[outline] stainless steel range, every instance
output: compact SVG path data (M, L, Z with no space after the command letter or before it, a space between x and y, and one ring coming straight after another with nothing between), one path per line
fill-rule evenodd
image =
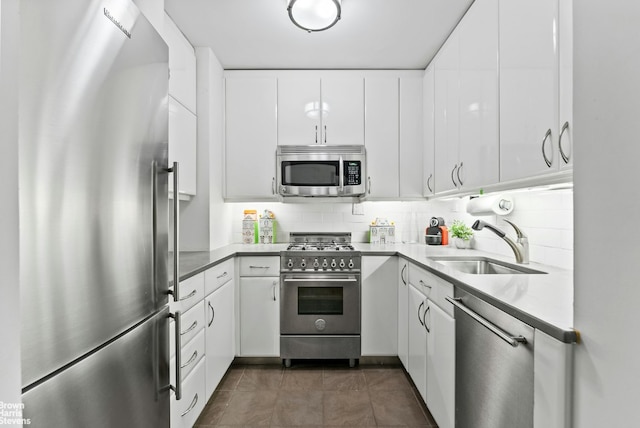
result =
M351 233L290 233L291 243L287 250L281 252L281 272L280 289L281 293L280 322L281 328L280 351L286 367L291 366L291 359L349 359L349 364L352 368L360 357L361 277L361 255L351 244Z

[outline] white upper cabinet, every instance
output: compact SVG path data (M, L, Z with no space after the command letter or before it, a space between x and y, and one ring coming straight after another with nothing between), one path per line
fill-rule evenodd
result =
M573 133L572 129L573 123L573 0L561 0L559 3L559 120L558 146L560 157L560 169L571 169L573 166L573 141L572 137Z
M399 163L400 195L401 199L410 198L422 198L424 194L424 185L423 177L424 173L423 156L423 77L420 73L414 77L400 77L399 143Z
M194 49L170 17L165 14L164 31L163 37L169 48L169 68L170 72L169 85L169 94L172 96L194 114L196 114L196 59Z
M376 199L397 199L399 195L399 157L398 148L399 126L399 79L395 77L372 77L365 80L366 119L365 123L367 159L367 196Z
M423 140L424 144L423 149L423 196L430 196L434 194L435 188L435 173L434 169L435 163L435 123L434 110L435 106L434 102L435 96L435 75L434 66L430 65L425 71L423 82Z
M435 60L435 166L435 194L456 189L459 185L456 176L458 170L459 146L459 102L460 98L459 77L459 31L454 31L443 46Z
M459 42L460 54L460 110L459 115L460 127L459 142L460 146L458 170L455 177L460 188L473 189L485 185L497 183L499 179L499 145L498 70L498 0L478 0L470 8L459 28L460 36Z
M364 78L354 76L332 76L328 77L306 76L307 72L300 75L283 75L278 78L278 145L297 145L330 144L338 145L353 144L364 145Z
M498 0L478 0L472 6L440 51L435 61L435 193L467 189L474 189L484 185L495 184L499 179L498 88Z
M277 93L276 78L238 75L227 75L225 85L225 200L267 200L276 198L275 185L276 160L275 155L277 143L276 102Z
M501 181L506 181L557 172L562 161L558 149L558 140L562 124L559 119L559 41L559 36L566 34L565 29L558 31L559 0L500 0L500 148ZM565 131L563 138L563 148L570 153L570 132Z
M172 97L170 95L168 104L169 110L169 142L168 153L170 166L172 162L179 162L179 194L195 195L197 186L197 119L195 115ZM173 192L173 180L169 179L169 191Z

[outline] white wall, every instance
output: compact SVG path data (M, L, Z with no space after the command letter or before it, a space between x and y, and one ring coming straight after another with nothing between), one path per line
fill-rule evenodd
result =
M582 343L576 347L574 427L625 427L638 425L638 404L640 400L640 341L638 337L640 290L640 182L637 176L640 153L640 43L638 28L640 20L640 3L635 0L592 0L574 2L574 123L575 165L574 169L575 197L575 327L581 332Z
M424 241L423 237L430 218L434 216L443 217L449 226L456 219L471 225L476 219L480 218L499 227L515 240L515 234L509 225L495 216L474 217L466 213L467 198L421 202L365 202L361 204L365 215L352 215L352 203L236 203L230 204L233 242L241 242L243 209L256 209L260 213L267 209L273 211L276 217L278 230L277 242L288 242L288 232L338 231L351 232L354 242L368 242L368 226L377 216L396 222L396 241ZM511 192L515 205L514 211L506 218L518 225L529 236L531 261L569 269L573 269L573 193L571 189L559 190ZM477 231L474 238L475 248L512 258L513 253L507 244L489 230Z
M0 184L2 182L3 208L0 212L0 271L2 275L2 284L0 288L0 324L2 328L0 351L0 402L17 403L21 402L20 321L19 281L19 222L18 199L18 84L19 0L2 0L0 6L0 158L4 162L0 171Z

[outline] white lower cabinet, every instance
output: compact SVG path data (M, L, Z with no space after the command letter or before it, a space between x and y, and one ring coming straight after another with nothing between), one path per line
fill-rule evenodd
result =
M239 355L247 357L279 357L280 353L279 348L280 333L279 328L279 277L240 277L240 344Z
M426 387L427 373L426 362L427 340L427 333L424 327L424 308L426 304L426 296L420 291L411 285L409 288L409 330L409 335L408 340L409 344L408 367L408 371L413 381L423 400L426 402Z
M235 327L234 316L234 281L229 281L209 295L205 300L206 340L206 398L208 399L213 393L235 356L235 337L234 333Z
M409 287L408 281L409 269L408 270L409 263L405 259L399 258L398 272L399 274L397 300L398 301L397 318L397 339L398 357L405 368L408 368L408 355L409 351L408 344L409 335L408 330L408 323Z
M207 401L205 394L205 357L200 361L189 375L183 380L181 400L175 400L175 395L171 393L171 428L191 428L204 408Z
M361 355L366 356L393 356L398 354L397 327L397 291L396 287L398 269L396 256L363 256L362 261L361 280Z
M425 320L425 325L427 329L427 373L426 388L427 406L440 428L454 427L455 421L455 319L427 298L427 306Z

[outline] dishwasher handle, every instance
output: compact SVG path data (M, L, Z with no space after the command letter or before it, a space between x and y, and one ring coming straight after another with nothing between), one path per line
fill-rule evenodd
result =
M461 310L479 323L493 333L513 347L517 347L521 343L526 344L527 342L526 338L522 336L512 336L503 330L481 316L463 304L461 298L451 298L447 296L445 299L455 307Z

